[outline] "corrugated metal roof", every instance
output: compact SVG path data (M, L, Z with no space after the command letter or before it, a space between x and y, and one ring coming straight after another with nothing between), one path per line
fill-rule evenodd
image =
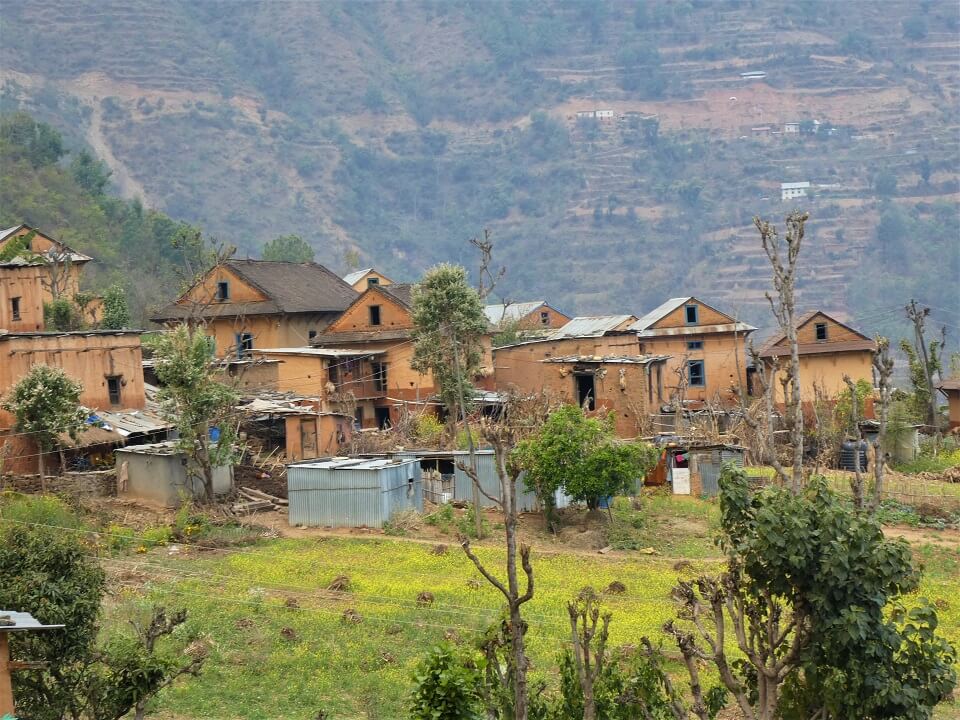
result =
M324 348L314 347L293 347L291 348L254 348L252 352L256 354L290 355L315 356L335 358L348 357L359 357L371 355L383 354L385 350L366 350L362 351L343 349Z
M576 317L550 335L549 339L588 337L597 337L602 336L608 332L628 329L624 326L638 319L632 315L608 315L606 316L590 316Z
M50 629L57 629L65 627L63 624L44 624L33 617L30 613L10 610L0 610L0 632L32 631Z
M809 181L805 181L801 182L781 183L781 190L796 189L805 189L810 188L811 184Z
M657 322L676 310L694 298L690 296L669 299L656 308L644 315L631 326L632 330L642 331L648 329Z
M546 301L536 301L502 304L492 304L484 306L484 312L489 322L494 325L498 325L505 320L510 321L516 321L522 319L542 306L546 305Z
M101 421L105 429L112 430L124 437L140 433L151 434L172 428L174 425L158 415L145 410L111 411L97 410L92 417Z
M571 355L569 356L547 358L541 361L547 363L589 363L612 364L634 364L645 365L650 363L668 360L670 356L663 355L653 356L644 356L606 355L602 356L592 355Z
M355 271L348 274L343 277L343 281L349 285L352 285L361 279L365 275L374 269L370 267L364 269Z
M394 459L386 458L331 458L325 460L297 463L295 467L306 468L315 468L333 470L374 470L417 462L417 458L398 458Z

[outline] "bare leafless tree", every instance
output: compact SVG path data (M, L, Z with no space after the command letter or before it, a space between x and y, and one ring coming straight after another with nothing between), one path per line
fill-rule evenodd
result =
M611 612L601 613L599 600L592 588L585 588L575 600L568 603L567 608L570 621L573 659L584 701L583 720L596 720L597 712L594 691L595 683L603 671L606 658L606 648Z
M874 452L874 489L871 503L872 509L876 510L882 501L884 489L884 472L885 460L884 451L892 392L891 380L894 368L894 361L890 353L889 339L878 335L872 361L877 378L879 413L879 430L873 442Z
M511 393L506 399L502 413L498 419L482 419L479 423L479 433L493 447L498 483L498 496L483 488L475 464L458 463L458 467L470 477L476 489L503 512L506 547L506 580L500 579L484 565L473 551L468 538L462 538L461 547L484 578L503 595L507 606L512 656L515 720L527 720L528 690L527 673L529 666L524 643L525 626L521 613L522 606L534 597L534 575L528 545L517 543L518 513L516 499L516 484L521 471L511 460L511 453L520 440L542 427L555 403L546 394L524 397ZM521 593L519 569L525 574L525 588Z
M789 363L783 372L783 391L792 449L792 470L790 481L792 490L798 493L803 481L803 418L801 396L799 351L797 335L795 285L800 251L805 232L805 224L809 217L807 212L793 211L786 219L786 234L781 238L775 226L758 217L754 217L754 223L760 233L762 246L772 268L772 278L776 296L767 293L768 302L789 347Z
M493 261L492 256L494 244L491 240L491 231L485 228L481 237L474 237L469 240L470 244L477 248L481 256L477 282L477 291L481 299L485 301L500 280L506 274L506 267L502 266L496 270L492 270Z
M780 687L784 679L800 662L802 649L809 633L809 624L803 610L796 605L792 611L779 599L768 593L758 604L742 591L743 581L733 569L719 578L703 576L691 581L680 581L673 593L680 605L680 617L693 623L696 633L681 629L671 620L664 627L665 632L675 639L690 677L694 714L704 720L707 716L697 665L702 659L711 662L717 669L722 683L733 696L745 720L773 720L776 716ZM735 646L755 672L757 703L751 703L751 690L738 679L733 666L726 637L728 630L733 630Z
M934 431L938 430L938 411L936 389L934 383L934 373L940 370L938 351L944 346L946 329L942 329L939 348L935 348L935 341L928 346L925 336L925 321L931 312L929 307L919 307L915 300L911 299L905 309L907 317L912 323L914 327L914 346L918 361L922 366L923 377L927 399L927 406L925 410L925 423Z
M849 375L843 374L843 381L847 386L850 393L851 405L851 414L850 423L852 427L856 429L854 435L855 448L854 453L854 477L851 483L854 505L858 510L862 509L864 504L864 482L863 471L866 469L861 467L859 422L860 424L858 395L856 385Z

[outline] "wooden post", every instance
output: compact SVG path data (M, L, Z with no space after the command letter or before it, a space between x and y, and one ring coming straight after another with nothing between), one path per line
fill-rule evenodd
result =
M12 687L8 633L4 632L0 632L0 717L7 715L13 716L15 711Z

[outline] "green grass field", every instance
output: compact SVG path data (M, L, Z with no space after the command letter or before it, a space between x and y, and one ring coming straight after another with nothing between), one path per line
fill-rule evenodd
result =
M375 539L326 538L270 541L210 558L204 554L168 557L162 548L143 556L127 556L105 561L116 577L123 578L106 614L108 627L116 627L158 602L190 609L192 626L208 636L214 650L202 676L177 685L162 695L156 710L167 718L315 718L322 708L333 718L403 718L414 665L430 646L448 637L466 641L497 618L500 599L454 544L444 556L431 554L432 545L380 537ZM673 560L649 556L611 560L596 555L534 552L536 595L526 609L534 673L550 676L569 630L564 603L587 584L599 590L615 580L626 584L626 594L608 598L607 606L614 613L610 644L636 643L644 634L659 640L662 623L673 615L668 593L678 575ZM921 593L938 604L942 631L955 643L960 643L960 603L957 599L960 551L927 546L916 549L927 570ZM334 597L324 589L338 574L350 577L350 594ZM492 566L502 563L502 553L493 548L478 548L479 557ZM715 567L713 560L693 560L693 573ZM423 590L433 594L433 605L418 606L417 597ZM346 609L356 610L363 622L346 622L341 618ZM710 539L701 539L699 557L709 555ZM937 717L955 717L953 708L944 708Z

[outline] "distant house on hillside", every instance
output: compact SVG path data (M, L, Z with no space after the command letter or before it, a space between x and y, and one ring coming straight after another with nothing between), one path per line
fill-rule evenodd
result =
M354 289L322 265L311 263L297 263L256 260L227 260L209 271L191 288L173 303L164 308L151 319L155 322L169 324L184 322L204 323L217 357L239 359L248 358L255 347L292 347L306 345L355 301L358 295Z
M797 331L801 381L801 400L806 403L815 401L819 397L834 398L846 388L843 378L845 374L855 382L860 380L873 381L872 355L877 346L871 338L821 311L815 310L801 315L797 320ZM783 333L778 333L769 339L760 349L760 358L771 369L779 363L786 362L790 353L790 347ZM775 382L777 403L783 403L782 386Z
M807 181L802 182L781 183L781 200L784 201L800 198L804 198L808 196L808 192L811 187L811 183Z
M391 279L372 268L367 268L352 272L343 277L344 282L351 286L358 292L362 292L371 286L378 285L384 286L394 283Z
M668 300L636 321L630 329L638 334L640 353L670 357L665 367L669 388L678 389L682 378L685 384L683 395L686 403L718 402L724 405L733 404L741 388L745 389L747 383L745 350L747 336L757 329L694 298L687 296Z
M788 122L784 124L783 134L800 134L800 122Z

